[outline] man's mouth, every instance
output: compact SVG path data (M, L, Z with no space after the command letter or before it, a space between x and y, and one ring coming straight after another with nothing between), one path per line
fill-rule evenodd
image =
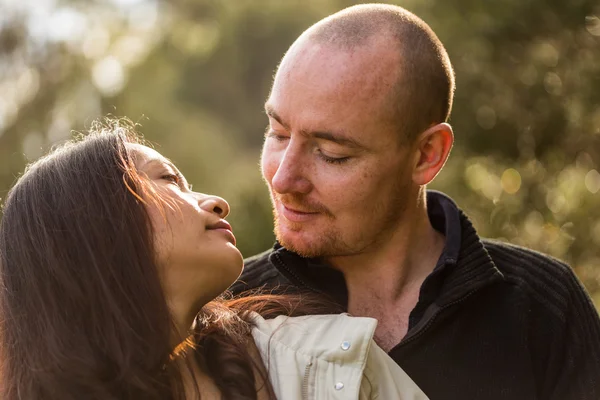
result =
M288 206L284 204L282 204L284 208L288 210L296 213L307 214L314 214L319 213L315 211L311 211L297 207L292 206Z
M291 222L304 222L310 220L314 218L321 213L318 212L310 211L294 207L289 207L280 202L281 208L281 215L287 220Z

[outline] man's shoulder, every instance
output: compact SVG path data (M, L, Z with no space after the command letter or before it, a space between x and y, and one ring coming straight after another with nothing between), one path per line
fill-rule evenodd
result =
M600 332L600 317L585 289L569 265L548 255L526 248L496 241L485 240L484 244L496 266L505 275L505 280L515 289L512 293L518 296L506 296L512 304L528 316L528 330L530 337L531 359L541 378L546 380L539 398L568 399L598 399L599 389L597 384L600 350L598 339ZM520 304L519 299L526 301Z
M484 246L494 261L504 274L513 275L521 275L527 272L531 273L533 278L543 271L543 275L560 276L572 273L571 267L563 261L535 250L509 243L491 239L482 239Z
M485 239L483 241L485 247L497 268L504 276L506 281L516 286L528 296L560 318L565 319L565 310L569 308L572 297L585 293L585 290L570 266L564 262L546 254L527 248L495 240Z

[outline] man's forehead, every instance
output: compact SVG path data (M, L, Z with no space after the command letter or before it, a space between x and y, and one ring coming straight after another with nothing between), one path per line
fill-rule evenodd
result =
M343 114L348 113L354 114L359 113L377 114L386 107L388 96L398 80L394 78L395 73L386 71L381 65L361 66L349 65L349 60L340 60L336 63L328 64L318 59L312 64L302 59L296 64L290 62L287 66L283 65L276 75L270 95L266 103L285 119L285 114L290 110L307 113L314 111L321 115L325 113Z
M293 84L295 88L302 87L320 94L330 88L343 89L348 92L354 91L358 94L373 91L379 92L394 85L399 79L401 58L399 52L379 44L360 46L354 49L348 50L331 45L309 41L303 41L303 43L295 44L285 56L275 76L272 93L285 89L289 84Z

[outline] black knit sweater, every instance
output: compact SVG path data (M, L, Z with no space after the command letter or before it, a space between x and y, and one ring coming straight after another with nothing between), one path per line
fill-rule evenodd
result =
M600 400L600 319L589 297L569 266L545 255L508 244L480 239L469 220L448 197L436 192L428 192L428 210L433 227L446 234L446 246L435 269L422 286L418 303L410 315L408 334L389 353L431 399L534 400ZM338 272L309 259L304 259L276 244L274 249L247 260L244 274L230 289L235 293L260 287L279 290L308 290L329 295L345 306L347 299L347 292L343 276Z

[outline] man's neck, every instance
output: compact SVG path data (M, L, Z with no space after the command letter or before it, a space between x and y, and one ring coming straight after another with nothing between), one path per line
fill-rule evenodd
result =
M380 339L378 343L385 349L400 341L408 329L408 318L418 299L421 286L426 277L432 272L443 250L445 242L444 236L432 227L424 207L411 214L413 218L403 221L402 229L398 229L388 237L386 241L375 248L360 254L326 260L330 265L343 273L348 290L348 312L353 315L374 317L380 321L376 334Z
M327 264L343 273L350 295L366 292L377 293L384 302L393 302L403 295L404 290L424 280L433 270L443 250L445 239L443 235L432 227L427 214L427 210L423 207L411 213L413 218L406 218L399 227L382 242L361 253L347 256L329 258L325 260Z

